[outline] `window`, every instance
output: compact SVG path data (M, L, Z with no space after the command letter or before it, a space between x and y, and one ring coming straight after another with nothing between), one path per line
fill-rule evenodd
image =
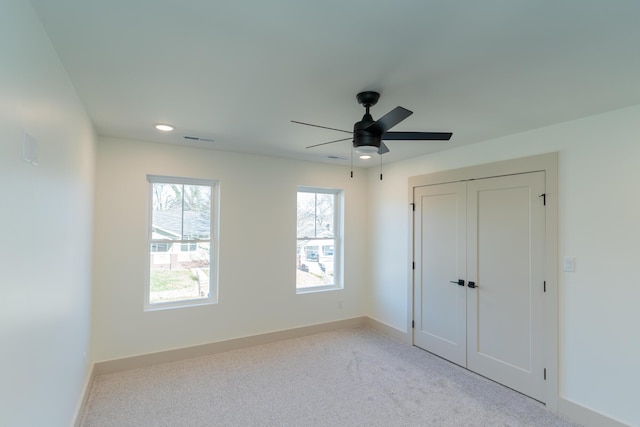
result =
M296 284L297 292L301 293L313 291L342 288L341 265L341 240L342 236L341 221L341 190L304 187L299 187L297 194L297 232L296 263L297 269Z
M171 250L172 244L170 243L152 243L151 246L151 252L168 252Z
M151 309L217 302L217 238L216 234L217 216L217 182L210 180L148 176L150 192L149 262L148 278L145 294L145 308Z

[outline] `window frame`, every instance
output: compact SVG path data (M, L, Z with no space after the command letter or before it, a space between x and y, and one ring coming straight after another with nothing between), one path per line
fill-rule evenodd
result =
M147 175L148 193L147 207L148 211L147 220L146 254L144 296L144 311L153 311L176 308L216 304L218 303L219 252L219 239L218 234L220 213L219 208L219 181L212 179L189 178L183 177L152 175ZM209 297L186 299L175 301L151 303L151 250L152 244L162 244L166 243L170 246L175 244L182 250L183 245L203 243L209 244ZM209 239L192 239L188 240L180 239L153 239L152 235L153 225L153 184L165 184L210 186L210 212Z
M299 193L328 194L333 195L333 238L319 238L299 237L296 226L296 259L298 254L297 252L298 242L306 240L314 240L319 241L326 240L326 242L318 242L318 254L322 252L324 247L333 245L334 279L333 284L309 287L298 287L297 277L295 283L296 294L303 294L344 289L343 271L344 213L344 190L340 189L308 186L298 186L296 194L296 225L298 220L297 201ZM296 275L298 268L296 264Z

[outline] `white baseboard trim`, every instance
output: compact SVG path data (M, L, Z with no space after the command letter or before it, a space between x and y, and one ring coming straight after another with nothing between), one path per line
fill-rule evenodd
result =
M565 398L559 398L559 413L573 421L581 424L587 427L629 427L629 425L581 405Z
M367 318L363 316L313 325L234 339L195 346L170 350L95 363L94 370L96 375L111 373L176 361L259 345L331 331L346 328L362 326L366 324Z
M412 339L411 334L405 332L398 329L378 320L369 317L365 317L365 325L382 333L396 340L406 344L412 345Z
M82 420L90 393L92 387L96 376L95 364L92 364L89 369L89 371L84 383L83 386L81 397L76 408L73 419L73 427L81 427L83 419Z

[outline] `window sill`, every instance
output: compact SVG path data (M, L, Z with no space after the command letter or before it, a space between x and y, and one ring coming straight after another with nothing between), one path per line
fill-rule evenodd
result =
M340 290L341 290L345 289L341 286L320 286L322 287L297 288L296 289L296 294L305 294L322 292Z
M162 303L150 304L145 305L144 310L146 312L160 311L172 309L185 308L195 307L209 305L216 305L219 303L217 301L210 298L207 299L189 300Z

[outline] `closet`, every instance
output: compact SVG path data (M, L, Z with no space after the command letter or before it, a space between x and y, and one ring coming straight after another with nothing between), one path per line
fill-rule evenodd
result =
M413 339L415 345L542 402L546 402L545 385L549 353L545 347L550 338L545 318L545 299L547 295L546 270L546 194L545 170L432 184L412 186L413 208Z

